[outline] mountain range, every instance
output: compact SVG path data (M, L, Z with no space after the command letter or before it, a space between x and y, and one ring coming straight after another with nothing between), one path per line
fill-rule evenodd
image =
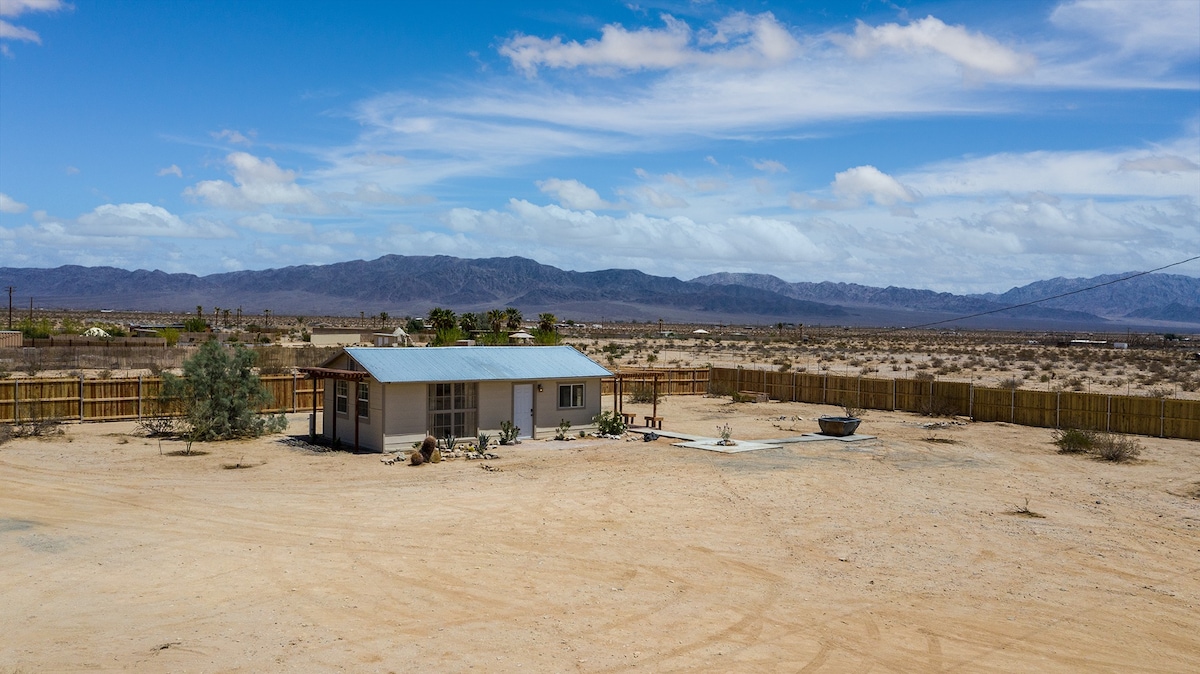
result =
M960 295L899 287L883 288L844 283L791 283L770 275L720 272L687 281L620 269L586 272L567 271L520 257L467 259L445 256L385 256L377 259L214 274L208 276L106 267L0 268L0 287L15 286L14 298L32 297L37 307L187 312L197 307L242 307L245 313L348 315L379 313L422 315L437 305L460 312L515 306L528 315L545 311L576 320L665 320L677 322L794 322L829 325L917 325L988 312L1111 282L1131 274L1040 281L999 294ZM1200 325L1200 279L1183 275L1149 274L1033 305L948 323L963 327L1103 329Z

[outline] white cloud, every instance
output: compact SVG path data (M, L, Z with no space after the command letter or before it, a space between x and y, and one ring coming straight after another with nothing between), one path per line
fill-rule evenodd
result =
M939 196L969 196L1042 192L1055 195L1086 195L1098 197L1175 197L1195 200L1197 196L1195 171L1200 159L1200 147L1194 137L1175 141L1149 157L1144 150L1004 153L975 158L937 162L901 175L900 179L928 198Z
M27 205L12 198L8 195L4 193L0 193L0 212L4 213L15 214L21 213L27 210Z
M916 192L893 177L880 171L874 166L864 165L836 173L835 178L829 188L835 200L823 200L800 194L792 194L789 198L789 206L799 209L808 208L842 210L862 208L870 203L890 208L893 215L908 217L916 217L911 208L905 205L917 201L918 196Z
M290 235L307 236L313 234L313 226L305 222L287 219L282 219L266 213L259 213L238 218L236 222L240 226L260 233Z
M104 204L77 218L78 227L75 232L82 235L106 237L161 237L184 238L221 238L230 236L231 232L223 226L203 220L188 223L164 208L146 203Z
M838 172L832 185L832 191L837 196L855 203L859 203L869 199L882 206L892 206L900 202L910 203L916 200L916 195L894 178L880 171L875 166L865 165Z
M171 166L160 169L155 174L160 177L171 175L182 178L183 176L181 169L177 165L173 164Z
M0 0L0 16L12 18L18 17L28 12L47 12L56 11L67 6L60 0ZM41 38L37 32L27 28L13 24L6 20L0 20L0 40L14 40L41 44ZM12 56L7 45L0 45L5 55Z
M773 174L776 173L787 173L788 171L787 167L781 162L774 160L752 160L752 166L758 170Z
M558 36L549 39L519 34L505 41L498 49L514 66L528 75L534 75L539 68L585 68L622 70L669 69L684 66L711 66L739 68L765 67L788 60L798 51L799 45L786 28L768 12L754 16L742 13L735 13L721 20L710 30L697 33L685 22L666 14L661 15L664 27L660 29L644 28L629 30L617 23L603 26L600 39L565 42Z
M14 25L4 20L0 20L0 39L25 41L34 43L41 44L41 39L37 32L30 29Z
M221 140L225 140L231 143L240 144L248 144L252 143L252 139L258 134L252 130L244 134L236 130L224 129L218 132L211 132L210 134L214 139Z
M908 53L935 52L948 57L969 72L999 77L1012 77L1029 73L1037 63L1032 55L1019 52L986 35L971 32L962 26L949 26L931 15L903 26L893 22L872 28L859 20L853 36L838 36L835 40L844 46L851 55L860 58L868 58L881 48L897 49Z
M559 204L566 208L590 210L615 208L614 204L605 201L595 190L576 180L563 180L556 178L550 178L546 180L535 182L541 192L555 197Z
M15 17L27 12L52 11L60 10L66 5L60 0L0 0L0 16Z
M686 208L690 206L689 202L681 197L677 196L666 191L653 188L649 186L640 186L631 191L642 203L656 209L675 209Z
M260 158L245 152L233 152L226 157L226 164L235 184L220 180L201 181L183 192L187 196L200 199L214 206L233 209L246 209L267 205L279 205L297 207L315 211L324 209L319 199L309 190L297 184L295 171L282 169L270 158Z
M1157 58L1186 56L1194 59L1200 52L1200 35L1197 31L1200 13L1195 0L1140 0L1133 2L1126 0L1079 0L1060 4L1050 15L1050 21L1063 28L1079 30L1094 34L1117 46L1123 54L1147 54Z
M558 256L576 258L575 267L593 268L597 249L611 255L643 256L647 250L670 251L675 261L686 261L694 268L704 268L708 263L751 259L781 262L813 260L820 257L822 251L795 223L779 219L756 216L741 216L714 222L700 222L684 217L661 218L638 213L615 216L572 210L553 205L538 206L523 200L511 199L505 211L456 208L445 215L445 223L454 232L471 235L477 242L493 236L518 247L539 246L554 240Z
M1189 172L1200 170L1200 165L1183 157L1172 155L1165 155L1161 156L1153 156L1122 160L1119 166L1120 171L1142 171L1156 173Z

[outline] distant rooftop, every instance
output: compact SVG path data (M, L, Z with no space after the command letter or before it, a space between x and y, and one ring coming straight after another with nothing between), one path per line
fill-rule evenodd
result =
M611 376L611 373L571 346L511 347L470 346L461 347L388 348L354 347L345 349L347 354L379 381L387 383L474 381L503 381L603 377Z

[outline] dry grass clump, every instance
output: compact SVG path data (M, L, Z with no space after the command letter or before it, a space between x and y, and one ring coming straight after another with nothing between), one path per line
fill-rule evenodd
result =
M1054 432L1054 442L1058 447L1059 453L1070 454L1090 454L1104 460L1119 463L1133 460L1139 456L1142 450L1142 445L1136 438L1122 435L1086 429L1061 429Z
M1129 461L1137 458L1142 450L1142 446L1135 438L1111 434L1104 434L1098 442L1094 452L1101 459L1117 463Z
M1096 446L1098 435L1097 431L1086 429L1068 428L1066 429L1058 429L1053 432L1053 442L1058 448L1058 452L1063 454L1084 453L1090 453Z

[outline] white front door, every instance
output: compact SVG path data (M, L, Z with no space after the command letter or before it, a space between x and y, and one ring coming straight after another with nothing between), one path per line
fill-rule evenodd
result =
M513 424L520 429L518 434L519 438L531 438L533 433L533 384L515 384L513 388L513 411L512 416Z

